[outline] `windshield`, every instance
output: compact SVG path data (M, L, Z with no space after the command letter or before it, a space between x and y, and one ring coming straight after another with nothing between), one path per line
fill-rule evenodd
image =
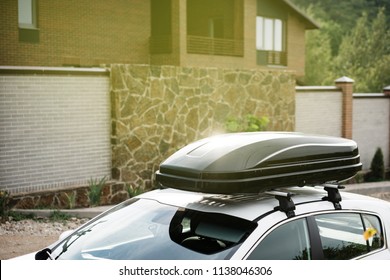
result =
M227 215L201 212L162 204L154 200L142 199L134 199L120 205L116 209L97 219L93 220L65 239L52 250L52 256L56 259L84 259L88 260L95 259L135 259L139 260L150 259L224 259L231 255L253 230L257 226L254 223Z

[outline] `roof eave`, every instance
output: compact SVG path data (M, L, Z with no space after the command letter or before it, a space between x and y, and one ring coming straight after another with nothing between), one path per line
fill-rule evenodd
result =
M301 17L303 18L305 25L307 30L320 29L320 25L313 20L304 13L294 4L289 0L283 0L286 4L287 5Z

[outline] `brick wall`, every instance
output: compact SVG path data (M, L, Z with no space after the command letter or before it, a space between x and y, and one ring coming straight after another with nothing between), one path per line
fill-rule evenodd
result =
M88 72L64 70L65 72L33 68L21 71L1 68L0 76L0 189L9 189L12 193L26 192L84 184L91 178L98 178L111 174L110 131L109 79L105 71Z
M354 110L353 111L353 139L358 143L364 170L365 169L369 169L373 158L377 148L381 148L384 156L385 166L389 168L389 159L390 153L389 149L390 141L390 97L382 94L354 94L353 103Z
M17 0L1 0L0 5L0 33L1 37L0 50L0 65L52 66L75 65L87 66L114 63L149 63L150 9L150 1L140 0L130 0L116 1L114 5L107 1L85 0L81 1L73 0L62 1L38 0L38 15L39 43L33 43L19 42Z
M350 138L357 142L359 148L363 170L369 170L372 159L378 147L381 148L384 156L385 166L389 168L390 162L390 96L382 93L353 94L353 81L348 78L344 77L336 80L336 86L318 87L296 87L296 110L295 131Z
M66 65L95 66L103 64L151 64L201 67L205 66L227 68L254 69L265 69L269 70L269 66L261 66L256 64L256 20L257 0L247 0L237 1L237 5L243 4L243 25L244 53L242 57L202 55L187 54L187 9L185 0L172 0L172 21L173 53L164 55L160 54L150 56L149 51L149 40L151 28L151 14L150 0L128 0L116 1L114 5L108 1L85 0L81 1L73 0L62 1L38 0L38 11L39 43L19 42L18 15L17 0L1 0L0 5L0 35L2 39L0 45L0 65L43 66L62 66ZM305 27L294 12L288 17L289 22L287 27L288 43L288 66L282 68L295 71L299 76L304 74L304 57Z
M266 66L258 65L256 59L256 32L257 0L243 0L243 27L244 53L241 57L195 54L186 54L187 45L186 41L187 35L186 23L187 11L186 7L181 0L174 0L176 11L173 13L176 21L181 19L180 26L176 26L177 22L173 24L181 31L177 31L173 34L174 40L174 44L178 39L181 47L176 51L180 52L180 59L172 60L172 54L164 55L155 55L151 57L154 64L170 64L193 67L201 67L208 66L224 68L259 69L267 70L274 69L285 69L295 71L297 76L304 76L305 52L305 26L297 17L295 13L291 13L288 18L287 33L287 42L288 66Z
M340 137L342 136L342 109L343 95L340 89L334 86L332 87L296 87L296 125L295 130L299 132L321 134Z
M288 18L287 41L288 65L290 69L296 70L296 76L300 77L304 76L305 62L305 31L303 23L295 17L290 14Z

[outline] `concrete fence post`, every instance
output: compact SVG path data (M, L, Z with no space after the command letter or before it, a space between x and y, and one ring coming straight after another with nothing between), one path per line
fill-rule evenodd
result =
M340 88L343 94L342 111L342 137L350 139L352 139L352 134L353 130L352 126L353 122L353 88L354 80L344 76L336 80L335 81L336 87Z

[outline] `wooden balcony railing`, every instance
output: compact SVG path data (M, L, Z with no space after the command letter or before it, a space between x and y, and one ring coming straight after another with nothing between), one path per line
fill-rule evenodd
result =
M259 51L258 49L257 54L257 64L260 65L274 65L287 66L287 52L273 51Z
M198 36L187 36L187 53L196 54L216 55L227 56L243 56L243 40L225 39L208 37Z

